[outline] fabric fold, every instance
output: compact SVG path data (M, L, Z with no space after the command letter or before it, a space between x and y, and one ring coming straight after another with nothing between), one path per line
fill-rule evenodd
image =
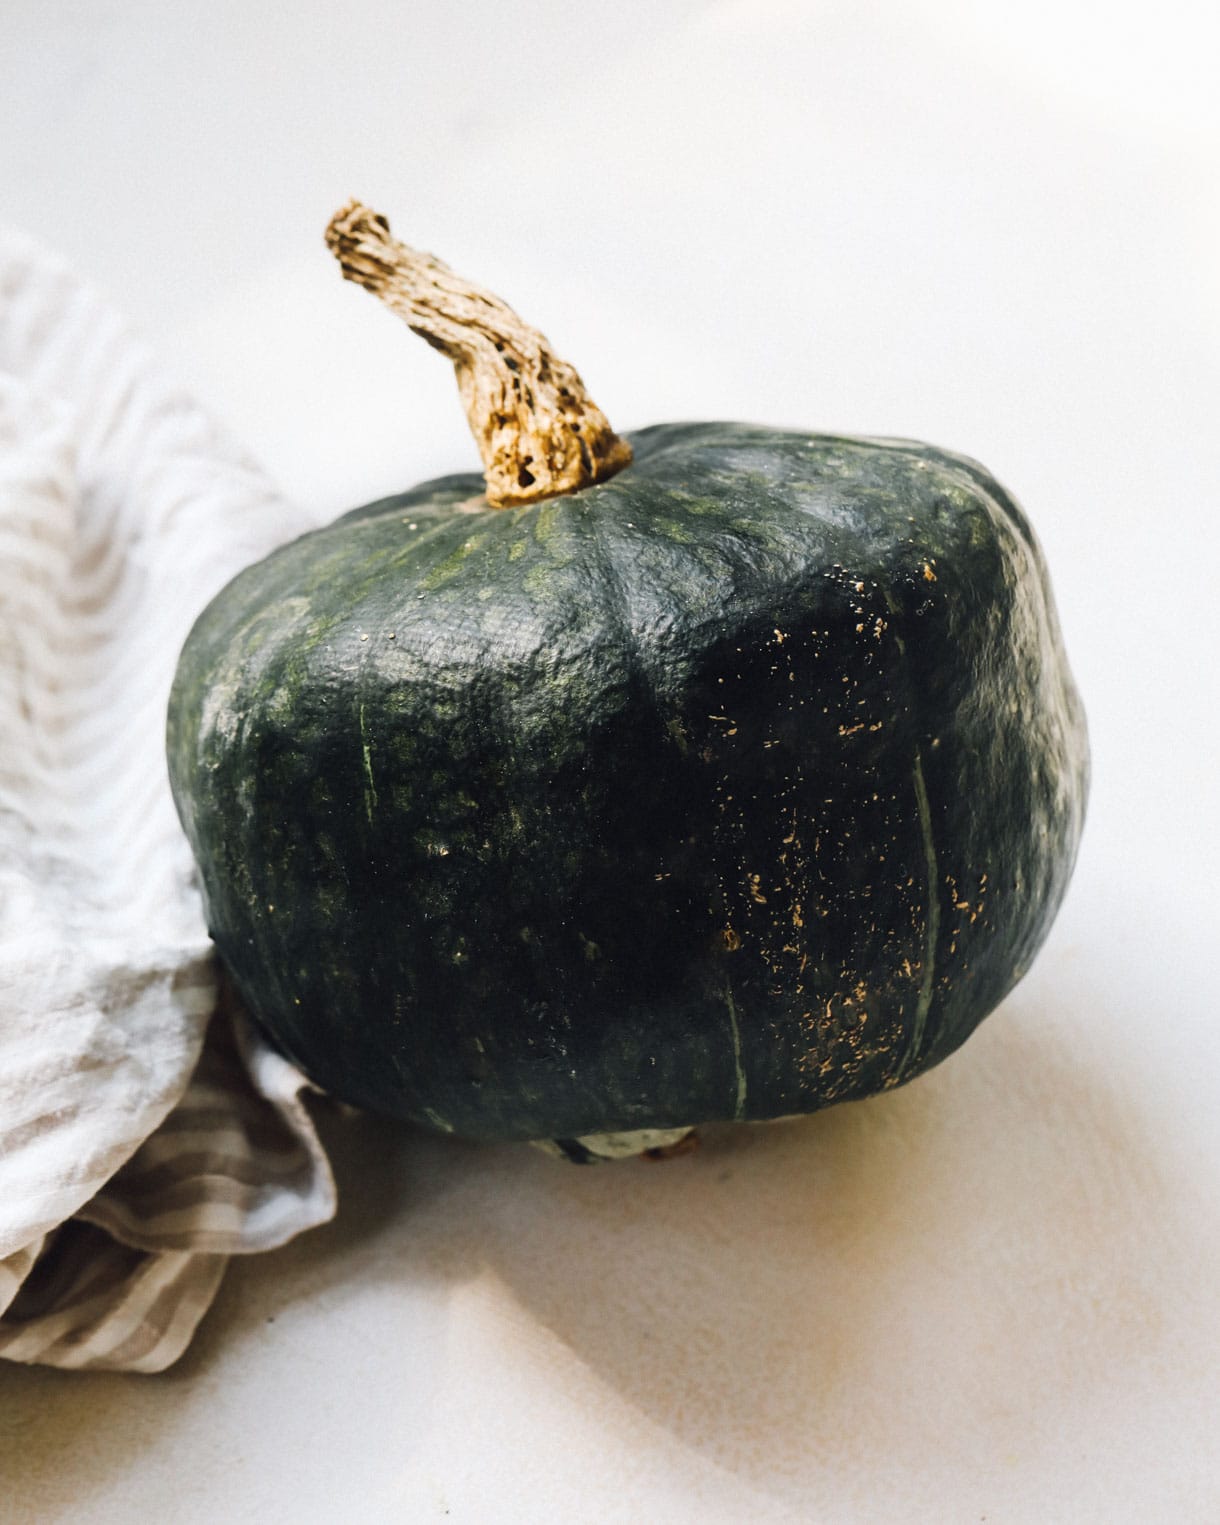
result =
M334 1182L303 1097L305 1080L251 1030L233 998L220 990L187 846L175 817L164 766L164 712L177 654L196 614L236 571L311 525L306 515L284 502L199 407L172 384L105 301L54 256L21 235L0 236L0 1357L67 1367L159 1371L179 1356L214 1296L229 1255L271 1249L334 1215Z

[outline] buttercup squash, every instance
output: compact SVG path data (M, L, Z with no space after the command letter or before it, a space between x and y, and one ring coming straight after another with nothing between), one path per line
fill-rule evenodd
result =
M1027 520L1009 494L976 462L923 444L713 423L664 424L618 439L573 372L502 303L392 239L384 220L353 203L327 231L346 276L374 290L454 362L488 476L451 475L358 509L243 572L203 611L183 650L170 705L167 751L176 805L197 859L211 934L253 1016L325 1090L352 1103L475 1139L557 1139L575 1157L662 1142L697 1123L801 1113L898 1086L951 1054L1022 976L1048 931L1069 879L1083 820L1088 768L1084 718L1063 652L1045 566Z

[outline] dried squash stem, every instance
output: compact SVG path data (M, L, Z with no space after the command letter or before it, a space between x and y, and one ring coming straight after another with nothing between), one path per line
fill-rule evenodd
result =
M555 355L544 336L523 322L503 301L460 278L433 256L413 250L392 237L386 219L354 200L333 217L325 237L346 278L374 293L416 332L453 361L466 414L483 460L488 502L495 507L513 507L578 490L610 477L630 463L633 454L588 395L576 370Z

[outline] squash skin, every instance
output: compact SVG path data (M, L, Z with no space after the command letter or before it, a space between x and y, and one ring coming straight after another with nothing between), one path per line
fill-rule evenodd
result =
M631 435L636 464L606 483L522 510L487 511L478 476L448 477L351 513L240 574L203 613L185 644L169 707L168 757L176 805L198 862L209 929L250 1010L276 1043L323 1088L351 1103L480 1140L562 1137L809 1112L910 1080L954 1051L1021 977L1044 938L1071 877L1089 778L1084 716L1066 664L1042 556L1018 506L978 464L924 445L702 423L660 426Z

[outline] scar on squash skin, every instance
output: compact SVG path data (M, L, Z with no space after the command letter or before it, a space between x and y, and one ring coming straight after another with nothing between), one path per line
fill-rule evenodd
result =
M918 747L915 752L912 774L923 841L927 873L926 892L927 900L924 916L925 949L920 964L921 979L910 1041L895 1073L896 1084L916 1060L921 1046L931 1005L935 978L935 960L940 924L939 878L936 849L932 831L930 805L922 768L922 759Z
M726 985L724 992L725 1005L728 1016L732 1042L736 1084L734 1119L741 1120L745 1114L747 1091L747 1080L742 1062L742 1049L740 1029L735 1001L730 987Z
M363 702L359 705L359 724L364 773L366 781L364 793L367 819L372 822L378 799L371 763L370 745L365 728L365 708Z

